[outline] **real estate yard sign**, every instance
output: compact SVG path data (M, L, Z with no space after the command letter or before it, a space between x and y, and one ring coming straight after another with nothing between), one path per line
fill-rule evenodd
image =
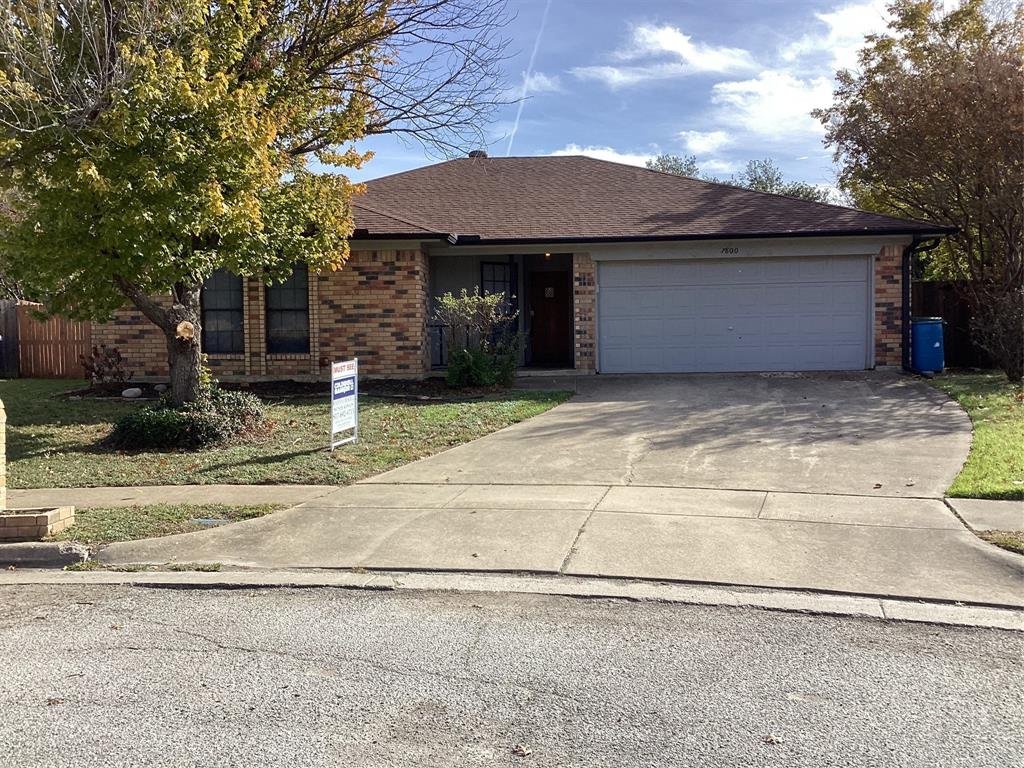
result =
M331 388L331 450L338 446L353 442L358 439L358 359L335 362L332 365ZM351 431L350 435L339 440L335 439L336 434Z

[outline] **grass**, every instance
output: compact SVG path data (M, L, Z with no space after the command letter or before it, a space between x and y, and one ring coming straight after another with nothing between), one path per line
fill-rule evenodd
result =
M963 468L946 493L953 497L1012 500L1024 500L1024 390L1018 385L1011 385L1001 372L980 372L964 373L954 372L935 377L930 383L957 401L967 412L973 422L974 436L969 456Z
M209 529L210 526L193 522L198 519L221 519L233 522L262 516L282 508L281 505L268 504L237 506L219 504L199 505L177 504L160 504L110 508L87 508L75 510L75 525L48 539L54 541L71 541L84 544L94 549L108 543L169 535Z
M1018 554L1024 555L1024 531L982 531L977 535L982 539L994 545Z
M360 443L326 451L329 423L327 396L268 402L268 414L275 424L267 436L247 443L183 452L117 452L102 445L115 418L145 404L117 399L68 399L58 395L80 385L76 382L25 379L0 381L0 395L7 409L7 481L11 488L110 486L170 484L347 484L477 438L543 412L568 399L570 392L501 390L475 399L432 401L360 398Z

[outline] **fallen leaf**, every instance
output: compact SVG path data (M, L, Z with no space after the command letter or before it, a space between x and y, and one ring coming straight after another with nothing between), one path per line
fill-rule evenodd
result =
M519 757L526 757L532 754L532 750L528 747L524 745L520 744L516 744L512 749L512 755Z
M781 743L781 740L776 736L772 734L768 734L763 737L764 743L773 745Z
M48 706L52 706L64 703L64 699L60 698L47 698L46 702Z

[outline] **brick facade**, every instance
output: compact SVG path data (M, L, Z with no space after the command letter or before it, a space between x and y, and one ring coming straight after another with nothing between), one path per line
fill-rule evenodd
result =
M372 377L419 378L429 371L429 347L427 337L428 299L428 258L419 248L406 250L374 251L353 251L345 266L338 271L309 274L310 352L306 354L267 354L266 345L265 287L257 280L246 280L243 285L243 309L245 333L244 355L209 355L209 365L216 378L327 378L332 360L359 357L361 374ZM92 342L118 348L136 377L156 379L167 377L166 348L163 334L136 309L124 308L107 324L92 324Z
M429 316L429 258L419 247L405 250L353 251L347 264L337 272L311 273L309 282L310 348L309 354L271 355L266 354L265 287L256 280L244 281L245 354L209 356L209 364L215 376L225 378L327 378L330 361L358 356L362 373L369 377L420 378L431 370L427 324ZM902 246L884 246L874 259L874 346L876 366L899 366L902 361L902 295L901 284ZM92 342L118 348L126 359L128 368L141 378L167 377L166 350L163 334L136 310L127 308L119 311L109 324L93 324ZM574 367L581 372L595 372L597 341L596 312L597 284L596 265L588 253L572 254Z
M590 255L585 253L573 253L573 272L574 366L577 371L592 372L596 370L596 343L597 339L596 318L596 267Z
M902 262L903 246L884 246L874 258L874 330L875 366L900 366L902 362Z
M343 269L318 276L319 292L317 307L320 336L318 348L321 362L327 366L332 359L359 357L360 371L366 375L411 378L421 377L429 371L430 361L427 327L428 316L429 268L427 255L418 249L393 251L355 251Z
M94 346L105 345L119 350L125 359L126 371L133 373L135 378L163 378L167 377L167 350L165 337L161 330L136 309L126 307L118 311L110 322L102 324L93 323L91 327L91 339Z

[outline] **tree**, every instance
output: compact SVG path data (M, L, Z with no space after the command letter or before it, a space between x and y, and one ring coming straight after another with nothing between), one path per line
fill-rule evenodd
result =
M762 192L785 195L816 202L827 203L831 202L831 193L827 188L817 186L801 181L787 181L778 167L770 157L762 160L750 160L742 171L732 177L731 184Z
M740 187L762 192L787 195L817 202L828 203L832 199L828 189L800 181L787 181L774 161L770 158L749 161L743 170L727 179L722 179L701 172L696 157L692 155L686 156L663 154L645 163L648 169L700 179L706 181Z
M359 189L340 173L313 173L310 160L341 170L358 166L370 157L354 151L351 143L370 134L392 133L416 139L442 153L477 142L502 90L500 66L505 43L498 35L506 17L502 0L47 0L43 2L0 0L0 189L17 189L13 214L0 223L0 246L15 277L25 282L52 313L105 321L128 300L163 331L167 346L172 398L178 404L196 399L201 391L200 293L203 282L217 267L269 282L287 276L300 260L316 271L343 267L352 226L349 200Z
M671 174L696 178L701 178L696 156L692 155L686 156L667 154L662 154L646 162L646 167L649 169Z
M1024 370L1024 70L1024 10L1019 6L994 7L979 0L967 0L951 12L943 12L939 3L919 0L898 0L890 6L892 19L888 33L869 37L860 55L859 72L840 71L832 107L815 113L827 128L827 139L842 167L840 185L860 204L882 212L926 219L959 227L946 248L934 250L933 270L959 280L975 311L971 322L978 340L1012 381L1021 381Z

